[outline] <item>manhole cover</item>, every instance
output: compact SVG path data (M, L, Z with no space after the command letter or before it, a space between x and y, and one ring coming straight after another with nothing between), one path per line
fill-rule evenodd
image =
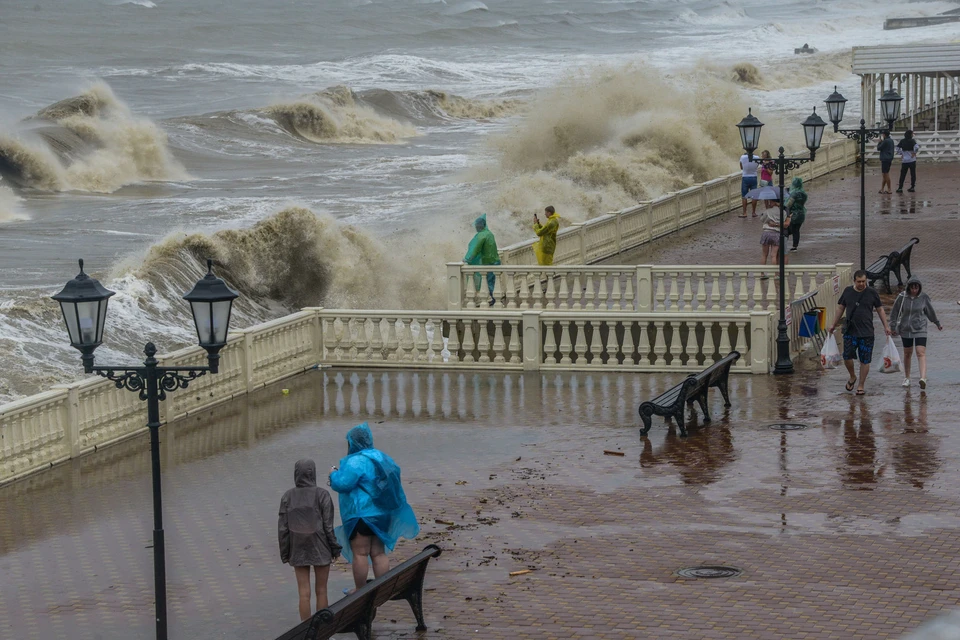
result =
M689 567L678 570L677 575L684 578L701 579L724 578L735 577L741 575L742 570L730 566L708 565L703 566Z
M802 430L807 428L807 424L797 423L776 423L769 425L769 428L773 430L787 431L796 430Z

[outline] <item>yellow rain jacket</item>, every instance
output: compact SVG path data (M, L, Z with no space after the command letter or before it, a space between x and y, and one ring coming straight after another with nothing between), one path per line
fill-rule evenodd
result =
M552 265L557 241L556 239L560 221L558 213L554 213L547 218L546 224L542 225L537 223L533 225L534 232L539 236L539 240L533 244L533 248L539 265L547 266Z

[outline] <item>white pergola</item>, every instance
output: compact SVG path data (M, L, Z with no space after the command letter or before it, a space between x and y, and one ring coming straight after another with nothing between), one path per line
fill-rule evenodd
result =
M960 126L957 105L960 101L960 43L954 44L932 44L888 45L853 48L853 72L861 77L861 112L869 127L880 121L878 98L886 89L895 88L904 99L898 129L922 129L916 133L918 141L930 156L954 159L960 157ZM930 127L924 125L932 120Z

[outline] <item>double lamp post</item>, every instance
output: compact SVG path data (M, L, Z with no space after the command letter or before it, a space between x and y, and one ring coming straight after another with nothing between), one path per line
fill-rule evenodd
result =
M156 640L167 640L164 534L162 520L160 453L158 430L160 426L159 402L165 399L166 393L187 387L189 382L206 373L218 373L220 350L226 345L232 305L238 294L212 273L212 261L207 260L208 272L184 297L190 305L200 344L208 353L208 366L174 367L158 366L155 344L148 342L143 350L146 357L141 366L94 365L94 350L101 345L109 298L115 294L83 271L83 260L79 260L80 273L66 284L62 291L52 297L61 306L71 345L80 351L85 373L94 373L115 382L116 386L138 393L140 399L147 402L152 469L154 527L154 568L156 611Z
M784 154L784 147L780 147L778 156L765 161L774 165L779 179L779 212L780 232L778 257L779 275L779 315L776 340L777 350L774 374L793 374L793 365L790 355L790 341L787 331L786 316L785 255L785 237L783 233L785 189L785 177L787 172L799 168L802 164L815 160L816 151L820 146L826 124L815 110L802 124L806 145L810 152L809 157L786 158ZM901 98L893 88L886 91L880 99L882 114L890 127L869 129L865 127L865 121L861 119L859 129L839 129L847 99L835 91L826 100L829 116L835 131L859 142L859 152L861 192L860 199L860 268L865 270L865 145L867 140L873 139L885 132L892 130L893 122L899 118ZM759 146L760 131L764 124L748 110L748 115L737 124L743 148L751 162L754 158L753 154Z

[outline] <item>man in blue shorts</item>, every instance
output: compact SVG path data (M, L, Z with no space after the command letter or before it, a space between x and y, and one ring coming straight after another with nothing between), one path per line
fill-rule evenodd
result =
M874 309L880 318L887 336L891 335L891 330L879 295L875 289L867 286L867 275L865 271L859 270L854 273L854 285L846 288L840 296L834 322L830 329L830 333L834 332L841 319L846 315L843 339L843 360L850 377L845 389L850 392L858 382L854 367L854 358L861 362L856 396L865 395L864 386L870 367L874 345L874 328L873 317Z
M748 201L746 195L749 191L757 188L758 184L757 174L759 163L759 158L755 156L751 159L747 154L743 154L740 159L740 167L742 171L741 189L742 203L742 213L741 218L747 218L746 212ZM757 216L756 212L757 200L751 200L752 204L752 213L753 217Z

